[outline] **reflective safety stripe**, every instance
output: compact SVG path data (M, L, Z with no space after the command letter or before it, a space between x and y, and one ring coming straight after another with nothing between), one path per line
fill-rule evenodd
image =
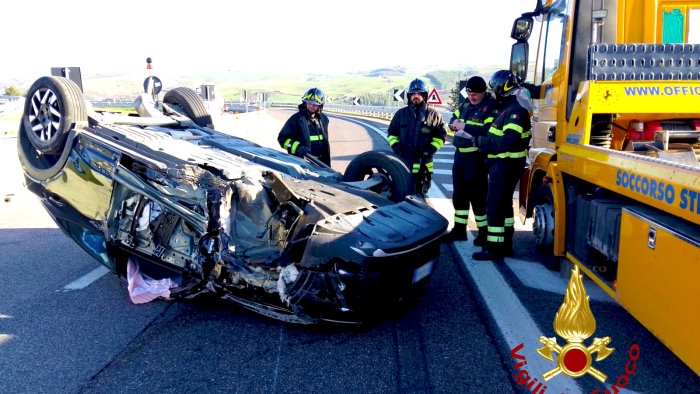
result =
M523 139L531 137L532 134L531 131L528 131L521 134L521 139Z
M512 218L506 218L504 222L506 228L507 227L513 227L514 225L514 218L510 217Z
M487 230L488 230L489 233L496 233L496 234L505 232L505 227L500 227L488 226Z
M303 97L304 100L311 100L315 101L319 103L322 103L323 101L322 97L318 96L313 90L312 92L310 92Z
M291 153L294 155L297 149L301 142L295 141L292 146L290 150Z
M482 227L487 226L487 216L485 215L475 215L474 217L477 225L477 227Z
M494 117L488 117L486 118L485 118L483 122L485 123L483 124L489 123L493 123L494 119Z
M466 210L455 210L455 214L454 219L455 223L466 224L468 223L468 219L469 211L468 209Z
M510 123L505 125L504 124L503 131L508 130L513 130L519 133L520 134L522 134L524 130L523 130L522 126L512 123Z
M323 135L314 135L310 136L310 141L318 141L323 140Z
M526 157L526 151L521 151L523 152L505 152L497 154L488 154L487 157L491 159L494 158L517 158Z
M412 173L419 173L420 169L420 163L414 163L412 167Z
M475 152L479 150L479 148L477 147L466 147L462 148L458 148L458 152L463 153Z
M482 126L485 124L483 123L474 121L470 120L469 119L466 123L467 125Z
M498 243L504 243L505 241L504 237L501 236L497 236L487 235L487 242Z
M456 118L459 118L460 116L460 111L461 110L457 109L452 113L454 114ZM461 122L461 119L460 120Z
M433 172L434 164L433 162L429 162L431 163L426 163L426 166L428 170L428 172L432 173Z
M492 126L489 130L489 133L499 136L503 136L503 131L497 128Z
M392 146L400 141L399 138L399 137L393 135L389 135L387 138L389 145Z
M288 139L284 142L283 147L288 149L291 145L291 141L292 141L290 137L289 139Z
M432 145L438 149L438 150L443 146L444 142L442 139L435 137L432 140L431 145Z

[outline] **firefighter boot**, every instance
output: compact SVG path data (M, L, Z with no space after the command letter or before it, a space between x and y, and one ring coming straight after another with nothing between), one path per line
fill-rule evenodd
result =
M473 242L474 246L480 247L484 247L486 245L487 235L487 226L483 226L478 228L478 236L475 238Z
M455 223L453 228L446 237L446 242L461 241L466 241L468 238L466 228L466 224L459 223Z
M481 252L476 252L472 254L472 258L477 261L492 261L496 262L503 261L504 254L499 249L492 247L487 247L482 248Z

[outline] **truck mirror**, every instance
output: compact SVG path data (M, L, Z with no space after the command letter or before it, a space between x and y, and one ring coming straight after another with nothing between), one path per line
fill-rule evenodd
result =
M548 13L551 9L555 9L560 8L565 5L566 2L561 0L539 0L539 2L537 5L536 12L539 13Z
M529 45L527 41L522 41L516 43L512 45L510 65L510 70L515 74L522 80L526 80L527 72L529 49Z
M510 37L518 41L527 41L529 38L532 31L533 25L533 18L529 16L522 16L515 19Z

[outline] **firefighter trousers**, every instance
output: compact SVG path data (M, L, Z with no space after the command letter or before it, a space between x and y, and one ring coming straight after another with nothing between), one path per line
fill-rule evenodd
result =
M514 231L513 206L513 196L515 188L525 169L525 158L506 158L502 159L489 159L489 177L487 199L487 239L486 248L495 254L504 255L512 252L512 239Z
M469 216L470 204L474 215L474 219L478 229L482 232L486 230L487 223L486 208L488 181L488 168L486 164L486 158L484 153L477 151L464 153L457 151L455 154L452 171L453 187L454 187L452 201L455 212L454 220L456 228L467 225Z

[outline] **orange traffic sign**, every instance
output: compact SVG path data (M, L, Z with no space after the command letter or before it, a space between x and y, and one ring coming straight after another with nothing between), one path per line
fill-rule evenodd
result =
M428 96L427 104L442 104L442 102L436 89L434 87Z

